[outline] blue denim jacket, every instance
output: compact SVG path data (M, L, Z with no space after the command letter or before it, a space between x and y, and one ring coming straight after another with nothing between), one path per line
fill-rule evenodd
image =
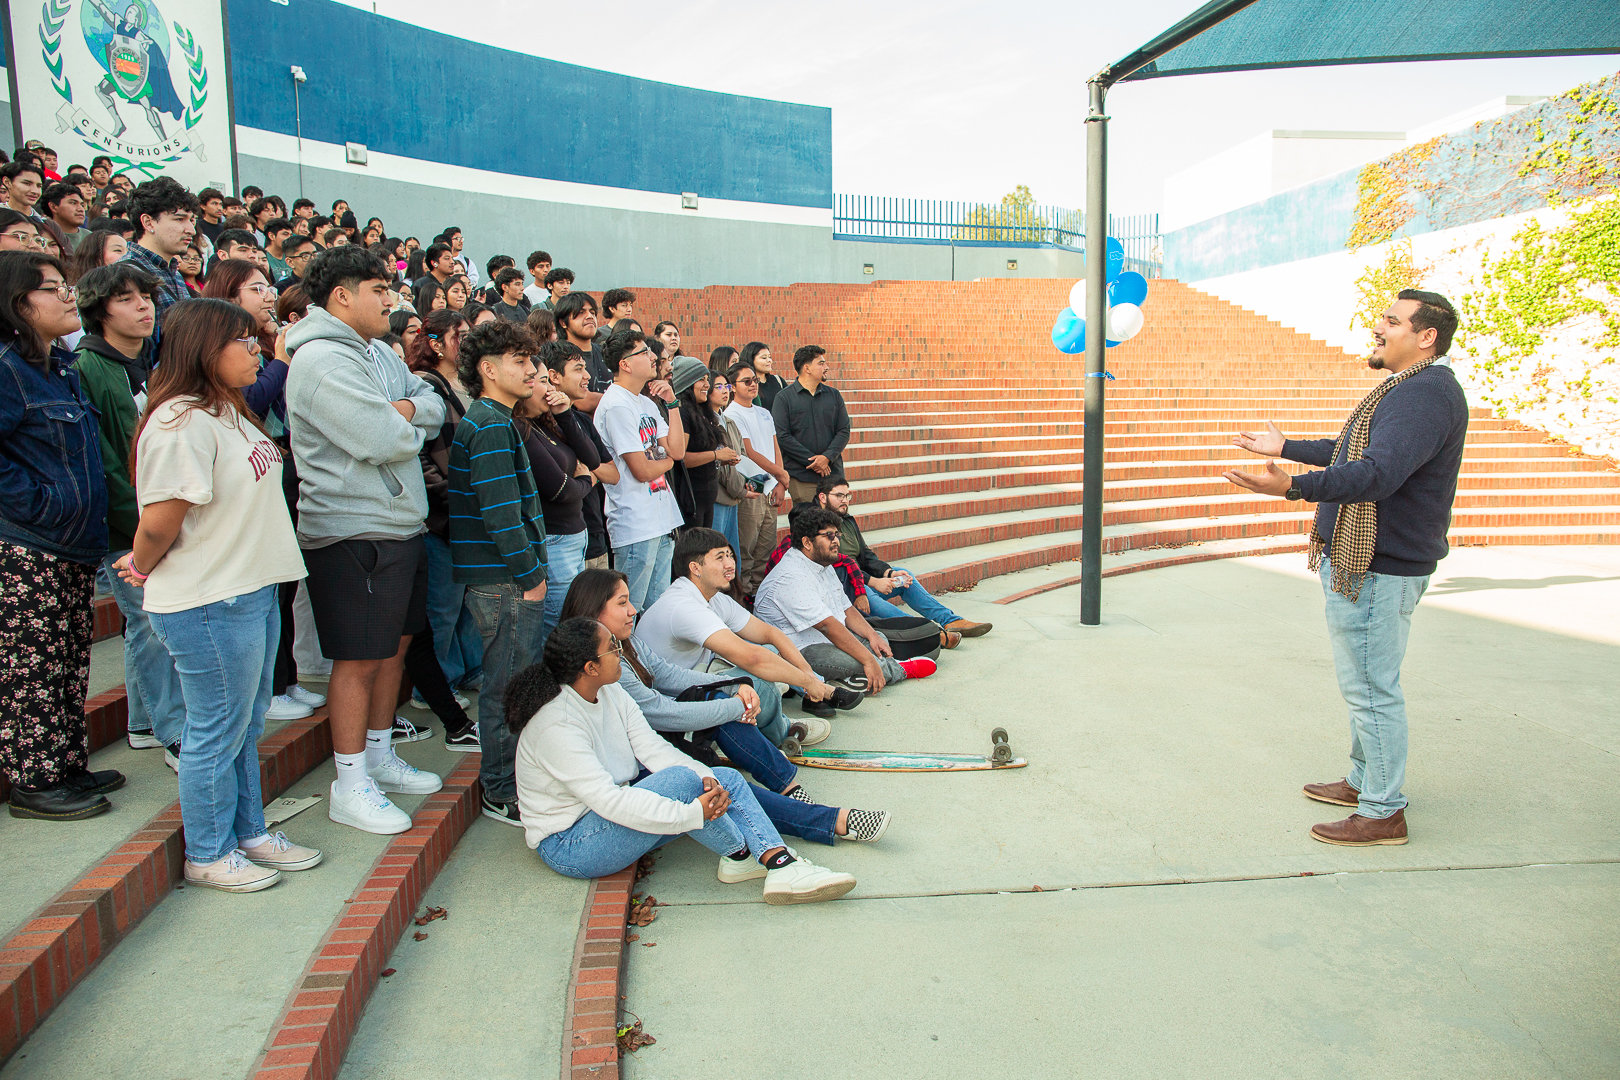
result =
M28 362L9 344L0 347L0 540L80 563L98 563L107 550L107 496L99 442L99 416L81 390L78 374L70 366L74 354L55 345L46 364Z

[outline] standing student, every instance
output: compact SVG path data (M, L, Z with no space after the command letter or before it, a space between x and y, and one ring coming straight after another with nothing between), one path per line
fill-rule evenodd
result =
M771 350L766 343L756 341L745 344L739 356L738 362L752 368L757 374L759 378L758 404L768 412L772 409L776 395L787 386L787 381L780 375L775 373Z
M727 537L735 554L740 548L738 522L739 504L746 499L758 499L759 495L748 488L736 466L741 460L743 441L739 430L725 412L731 401L732 391L725 372L713 372L711 376L710 390L707 405L711 417L724 434L724 445L737 455L737 463L719 463L717 470L717 489L714 516L714 528Z
M410 638L426 626L427 562L422 539L428 501L418 453L427 435L440 429L445 403L385 345L375 339L388 332L390 270L385 262L360 247L325 250L312 261L303 282L311 298L309 313L286 334L293 361L287 388L292 445L300 478L298 537L309 572L307 588L324 655L334 662L328 694L337 777L332 786L328 814L334 820L369 832L392 834L409 829L412 819L383 793L429 794L443 786L439 776L412 767L399 758L392 745L396 702Z
M129 200L129 219L134 226L133 241L124 257L143 267L158 280L158 289L155 296L157 320L160 333L165 312L172 304L191 297L192 293L179 269L178 260L197 235L198 199L171 177L161 176L138 185Z
M605 511L605 486L620 482L620 472L594 424L592 417L584 406L593 396L590 390L593 380L583 355L577 347L568 341L557 341L555 351L542 348L541 359L550 372L553 386L568 396L573 407L574 419L591 442L601 464L594 472L600 484L583 500L581 511L586 531L584 566L604 569L608 568L609 550ZM538 320L551 316L549 312L538 310L530 315L531 331Z
M449 494L451 551L457 581L467 587L466 600L483 636L483 683L479 700L480 782L485 817L520 826L512 762L516 743L504 722L504 695L509 678L537 660L544 643L544 604L548 580L544 526L533 471L513 416L516 405L533 395L535 384L534 343L523 327L497 320L472 330L461 343L458 360L460 384L472 397L450 450Z
M615 566L629 578L631 601L639 610L651 605L669 584L675 531L683 522L667 476L676 463L675 455L686 452L686 438L676 410L665 421L641 392L655 374L655 357L640 335L627 331L615 331L602 346L603 361L615 380L603 394L594 414L594 424L620 472L619 482L605 486L608 531L612 541Z
M795 503L814 503L817 484L824 478L843 474L842 451L849 441L851 430L848 412L839 391L825 384L829 368L824 348L807 344L796 351L793 364L799 377L778 394L771 407L777 436L789 476L788 492Z
M292 844L281 831L271 835L265 823L257 744L270 701L279 627L279 584L303 577L304 568L281 488L281 451L244 403L240 391L259 377L258 346L249 315L238 306L220 300L196 300L172 308L134 447L135 477L142 511L133 549L116 563L125 580L140 587L153 630L174 659L186 707L178 769L186 854L183 876L188 883L235 892L253 892L274 884L282 871L306 870L321 862L321 852Z
M530 253L526 262L526 266L533 279L533 283L525 287L524 292L525 297L530 300L532 307L536 309L551 310L546 303L551 296L543 281L552 269L552 260L550 254L540 249Z
M88 818L111 808L104 794L123 785L124 777L116 771L89 772L84 707L89 675L95 571L107 549L107 500L97 420L68 354L55 340L80 328L73 287L67 285L61 261L38 251L0 253L0 657L0 771L12 785L9 799L11 816L61 821Z
M784 468L780 446L776 440L774 420L769 411L757 404L761 380L755 369L743 361L730 368L729 376L735 400L726 409L727 418L734 421L742 438L742 457L737 467L751 491L759 493L759 498L743 500L738 509L738 580L745 596L753 596L768 570L768 560L776 544L778 512L786 502L789 478Z
M724 430L708 407L711 372L700 361L690 357L681 357L675 361L672 386L677 396L681 426L687 437L686 447L679 460L690 487L691 503L683 515L686 528L709 528L713 527L715 502L718 492L718 469L721 464L734 465L740 456L726 444Z

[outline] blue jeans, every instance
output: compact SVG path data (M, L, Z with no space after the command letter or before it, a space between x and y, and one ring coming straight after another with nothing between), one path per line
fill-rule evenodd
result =
M767 737L763 727L732 721L715 728L715 740L728 759L751 774L758 783L751 788L762 810L779 831L830 846L835 842L837 808L805 803L778 793L796 779L797 769ZM779 695L776 708L780 711Z
M433 631L436 657L451 688L479 677L482 663L483 644L478 626L464 602L466 588L454 581L451 554L447 541L430 532L423 535L428 559L428 586L427 607L429 623Z
M867 595L871 615L880 618L902 617L909 614L896 606L896 602L903 602L911 608L913 613L936 622L942 628L959 617L935 598L915 580L914 574L911 584L894 590L887 599L868 584Z
M180 737L179 780L186 858L200 866L224 858L242 842L266 834L257 745L272 695L273 674L280 629L278 586L273 584L249 593L174 613L149 613L152 630L173 658L185 701L185 723Z
M737 667L729 667L722 671L711 673L716 681L740 677L749 679L760 700L760 710L757 719L757 728L773 747L779 745L788 732L789 721L782 711L781 692L773 681L756 677Z
M524 601L521 589L514 584L479 584L466 587L466 602L483 636L483 682L478 699L478 724L481 753L480 780L484 795L493 802L510 803L516 800L514 764L516 739L506 724L504 695L510 679L540 659L544 644L544 601Z
M1358 815L1378 819L1388 818L1408 804L1402 792L1408 749L1408 727L1400 676L1413 613L1430 579L1367 573L1355 603L1332 591L1329 560L1322 558L1320 573L1326 599L1326 617L1340 690L1350 712L1352 766L1346 781L1360 792Z
M671 536L666 535L613 549L613 567L627 576L630 601L638 613L644 611L654 603L671 582L670 575L674 542Z
M180 679L175 669L175 661L154 633L148 616L141 606L143 590L120 578L111 565L129 551L125 549L111 552L102 560L111 593L125 621L124 637L125 679L128 713L127 729L132 732L153 734L167 747L179 742L186 712Z
M733 550L734 556L740 559L739 518L737 505L726 506L716 502L713 512L713 528L725 535Z
M560 535L548 533L544 540L546 546L548 586L544 604L544 633L547 637L558 625L566 594L573 580L584 568L589 533L583 530L577 533Z
M614 873L636 862L643 854L667 844L678 836L646 833L607 820L589 810L569 828L542 840L536 851L553 870L573 878L592 878ZM730 796L731 804L725 815L688 834L721 857L746 849L756 858L771 849L783 846L780 835L764 813L751 788L737 771L725 767L711 770ZM644 777L633 786L688 804L702 794L702 778L689 767L674 766Z

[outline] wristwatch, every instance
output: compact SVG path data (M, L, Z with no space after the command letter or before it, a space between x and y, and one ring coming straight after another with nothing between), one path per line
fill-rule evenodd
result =
M1301 501L1304 497L1303 493L1298 485L1298 480L1296 476L1285 494L1286 499L1290 501Z

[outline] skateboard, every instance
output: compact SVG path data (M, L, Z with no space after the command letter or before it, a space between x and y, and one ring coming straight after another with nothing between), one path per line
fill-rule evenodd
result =
M970 754L936 754L880 751L831 750L815 747L798 749L797 753L790 753L785 745L784 752L795 765L844 770L943 772L988 770L1026 767L1027 759L1012 756L1006 730L998 727L992 731L992 751L989 757Z

